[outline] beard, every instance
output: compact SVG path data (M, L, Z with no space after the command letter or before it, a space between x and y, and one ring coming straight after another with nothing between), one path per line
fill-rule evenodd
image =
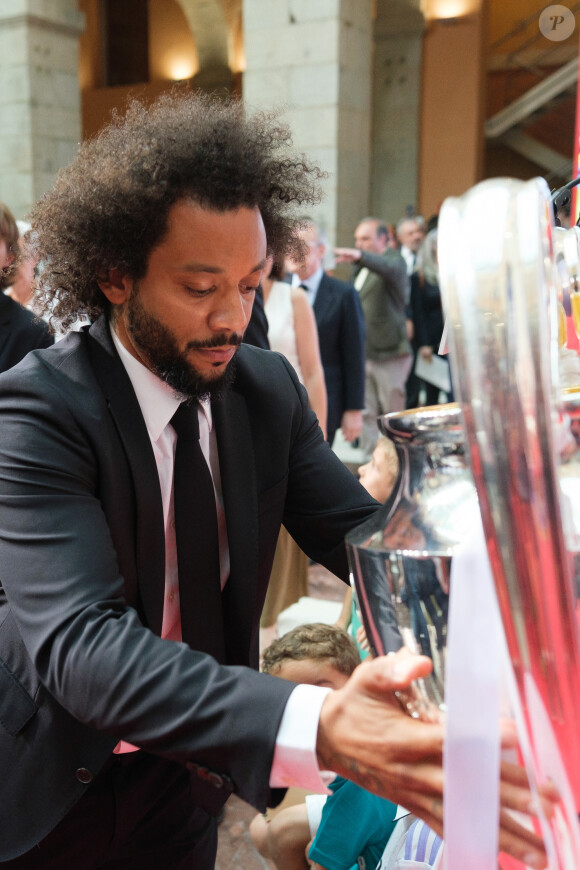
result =
M178 394L189 399L219 399L232 383L235 372L235 357L228 363L224 371L214 378L206 378L188 361L188 350L196 348L205 348L225 346L239 346L243 337L235 333L230 334L224 333L216 334L210 339L202 341L190 341L184 351L180 351L172 334L166 326L151 314L145 311L139 299L138 287L136 283L127 304L127 330L136 347L143 356L149 368Z

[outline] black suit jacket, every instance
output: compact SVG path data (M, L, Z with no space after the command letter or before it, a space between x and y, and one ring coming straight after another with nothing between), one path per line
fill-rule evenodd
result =
M358 410L364 408L364 390L365 386L364 357L365 331L364 319L357 291L352 285L324 273L317 292L313 308L318 328L320 350L328 398L327 439L331 443L345 410Z
M259 621L281 520L307 553L346 579L345 533L375 510L375 504L330 451L289 364L280 355L243 345L237 354L235 384L214 411L232 571L224 595L228 666L195 651L195 638L180 644L160 640L164 587L164 536L159 483L152 448L132 386L112 344L107 323L102 317L89 329L72 334L49 350L35 352L0 378L0 790L3 822L0 826L0 861L21 854L45 836L83 793L120 738L190 767L194 800L210 812L217 812L232 790L261 810L269 798L268 780L277 730L292 684L251 670L257 663ZM195 606L193 595L181 606L185 637L188 632L188 608Z
M5 371L19 362L30 350L48 347L53 344L54 340L46 323L40 321L29 311L0 290L0 372Z
M270 349L268 334L268 320L265 312L263 294L261 289L257 289L255 297L251 317L245 332L243 340L247 343L265 349Z

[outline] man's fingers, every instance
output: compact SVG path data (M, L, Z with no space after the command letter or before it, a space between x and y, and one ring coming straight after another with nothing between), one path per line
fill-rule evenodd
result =
M555 806L560 800L560 796L556 787L549 782L538 788L538 798L531 798L527 774L524 768L506 761L502 761L500 771L501 775L500 790L500 796L502 807L534 816L539 815L540 807L536 804L539 798L541 809L547 818L551 818L555 810Z
M544 844L541 836L528 826L522 824L507 811L503 810L500 813L499 849L516 858L526 865L533 868L544 868L548 865ZM443 822L443 798L439 795L413 791L406 791L403 787L399 792L399 803L411 812L423 819L439 836L444 837Z
M407 810L417 816L423 819L439 836L443 837L443 801L441 795L425 795L424 793L412 791L408 793L402 792L399 804Z
M412 654L405 648L395 654L379 657L373 660L372 667L364 670L364 683L361 688L372 693L382 694L407 688L413 680L426 676L432 672L432 660L425 656ZM360 676L357 669L356 675Z
M547 858L542 837L528 827L519 823L510 813L502 810L500 814L499 849L511 855L529 867L538 868L545 868L547 864Z

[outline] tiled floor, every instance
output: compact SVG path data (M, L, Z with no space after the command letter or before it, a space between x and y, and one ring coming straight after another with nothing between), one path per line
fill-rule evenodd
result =
M235 796L231 796L226 806L225 816L219 828L218 841L218 851L216 865L216 870L272 870L276 866L271 862L263 859L254 847L249 834L248 827L250 822L256 813L254 809Z
M232 796L226 806L225 816L219 828L216 870L274 870L275 865L261 857L252 844L248 827L256 811L237 797ZM344 584L324 568L318 565L312 565L309 571L309 595L315 598L338 602L342 601L345 589Z

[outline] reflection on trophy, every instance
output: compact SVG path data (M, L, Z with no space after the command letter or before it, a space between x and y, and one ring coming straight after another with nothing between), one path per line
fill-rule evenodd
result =
M362 619L373 655L394 652L404 645L412 652L428 655L433 660L433 674L404 699L411 715L432 719L444 708L444 687L450 568L453 549L470 527L478 510L477 498L470 471L465 461L460 410L458 405L453 404L386 415L378 421L381 431L396 443L400 472L394 499L377 515L346 537Z
M562 768L566 801L546 835L551 868L580 867L577 812L580 808L580 648L577 619L577 591L580 572L580 370L577 353L565 350L566 314L576 314L576 329L580 329L578 231L555 230L547 187L540 178L526 183L501 178L481 183L459 199L446 200L439 221L439 263L454 386L459 403L384 416L379 422L382 431L396 442L401 468L396 493L377 516L347 537L347 547L363 621L372 650L378 655L404 646L432 657L434 674L402 699L411 714L429 717L444 709L449 577L455 550L481 515L494 584L531 755L526 761L531 780L553 776L555 757ZM566 388L560 389L560 366Z

